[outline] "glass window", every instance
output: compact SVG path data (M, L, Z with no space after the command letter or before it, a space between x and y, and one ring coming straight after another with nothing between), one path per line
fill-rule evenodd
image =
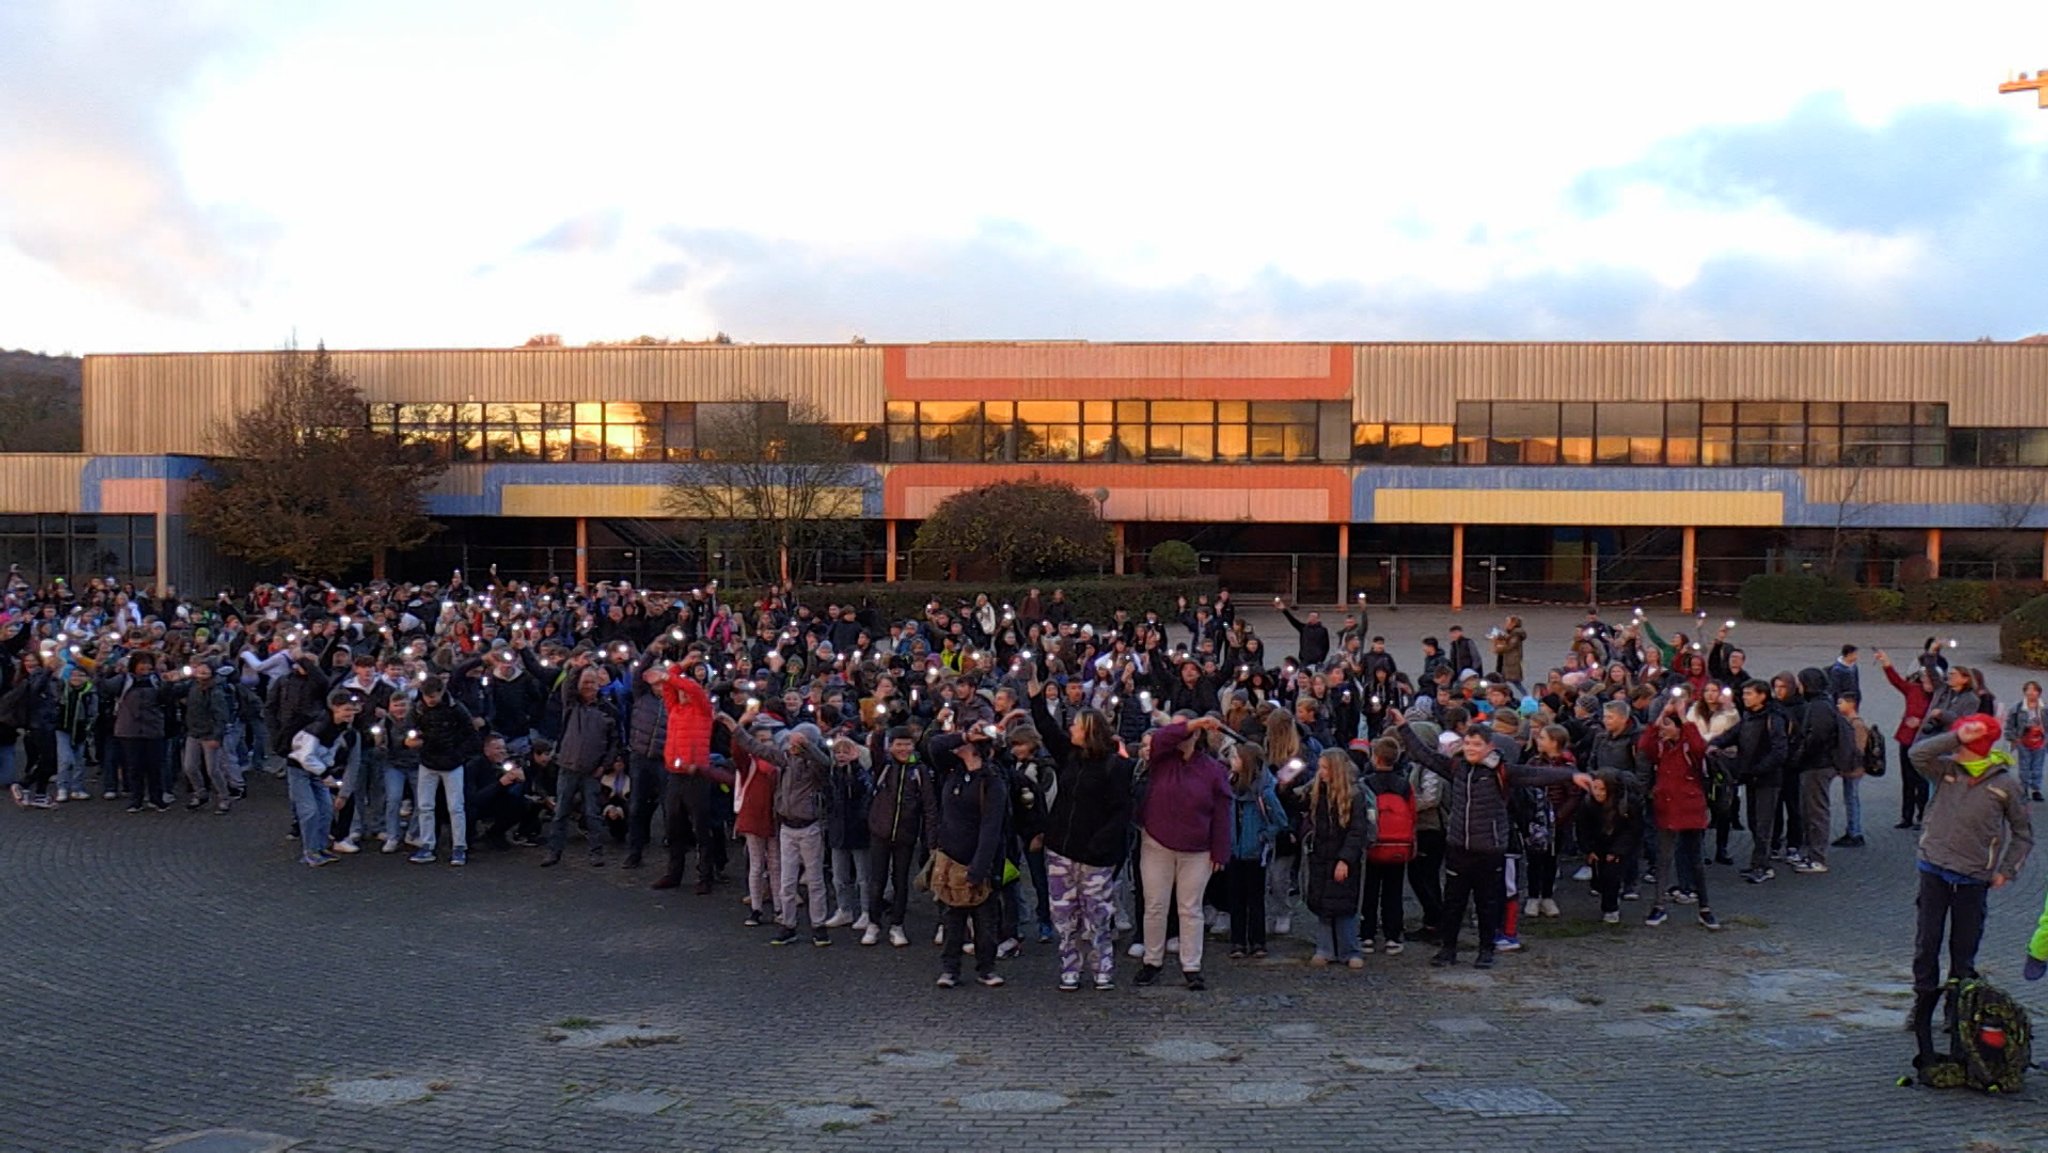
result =
M1108 424L1114 422L1115 404L1109 401L1085 401L1083 405L1083 419L1090 424Z
M1015 416L1017 421L1028 424L1079 424L1079 405L1074 402L1036 402L1017 402Z
M1127 423L1120 419L1116 429L1117 440L1116 459L1126 462L1139 462L1147 459L1147 445L1146 426L1142 423Z
M1868 403L1852 403L1840 406L1842 410L1841 423L1853 426L1908 425L1912 423L1911 406L1906 404ZM1828 418L1814 415L1813 420L1817 424Z
M1947 464L1959 467L1974 467L1978 464L1980 432L1973 428L1955 428L1949 430L1949 450L1947 456Z
M1250 420L1257 423L1313 423L1319 418L1315 402L1291 402L1259 401L1251 404ZM1226 415L1221 419L1233 419Z
M604 426L600 423L584 423L579 421L573 428L572 459L578 462L594 462L603 460L604 440Z
M487 428L485 445L486 459L505 462L536 461L541 459L541 433L538 423L529 427L493 424Z
M1384 460L1387 442L1387 426L1379 423L1359 423L1354 425L1353 434L1352 461L1356 462L1374 463Z
M1215 460L1215 426L1208 424L1188 424L1181 426L1181 459L1192 462L1209 462Z
M1249 427L1241 423L1227 423L1218 426L1216 459L1220 461L1242 461L1248 459L1285 460L1284 440L1279 431L1283 426L1263 426Z
M1454 463L1456 448L1455 428L1451 425L1397 425L1387 425L1387 462L1392 463L1429 464Z
M2029 428L2017 431L2019 443L2018 452L2018 464L2027 467L2048 467L2048 429Z
M1774 424L1779 425L1802 425L1805 419L1802 404L1795 402L1743 402L1737 406L1737 422L1744 425Z
M1211 423L1214 419L1214 404L1207 401L1153 401L1151 407L1151 421L1156 424L1176 424Z
M1597 462L1604 464L1660 464L1663 444L1663 404L1630 402L1599 405L1596 414L1598 433L1595 451Z
M1147 402L1140 400L1120 400L1115 403L1117 424L1122 425L1132 424L1143 425L1148 421Z
M1734 463L1734 431L1732 427L1709 425L1702 429L1700 441L1700 464L1710 466L1726 466ZM1715 407L1708 404L1707 409Z
M982 457L980 405L973 402L920 402L918 411L919 459L938 462L978 462Z
M1948 422L1948 405L1941 403L1925 403L1914 405L1915 425L1946 429Z
M1735 406L1729 402L1704 402L1702 406L1702 423L1712 425L1732 425L1735 421Z
M1115 445L1115 432L1113 424L1106 423L1084 425L1082 431L1082 459L1090 461L1104 461L1112 459Z

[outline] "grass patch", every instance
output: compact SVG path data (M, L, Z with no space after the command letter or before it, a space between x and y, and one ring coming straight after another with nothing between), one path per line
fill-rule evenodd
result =
M834 1134L854 1130L863 1126L864 1122L834 1120L825 1122L820 1128L823 1133Z
M1654 1002L1642 1006L1640 1011L1646 1013L1664 1014L1675 1013L1676 1009L1673 1005L1661 1002Z
M311 1098L325 1097L331 1095L331 1090L325 1078L300 1085L294 1091L296 1096Z
M1736 914L1727 918L1726 923L1730 925L1756 929L1769 929L1769 922L1764 919L1748 914Z
M554 1023L553 1028L564 1030L586 1030L600 1027L605 1023L599 1020L585 1017L568 1017Z
M1594 995L1579 995L1574 998L1580 1003L1588 1006L1597 1007L1605 1004L1607 1000L1603 997Z

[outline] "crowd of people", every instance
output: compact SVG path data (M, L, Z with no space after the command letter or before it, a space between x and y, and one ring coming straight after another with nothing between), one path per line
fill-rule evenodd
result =
M1527 632L1513 615L1475 638L1453 624L1405 669L1359 606L1336 624L1277 602L1295 651L1276 655L1225 591L1203 603L1082 620L1061 592L928 604L915 620L882 619L868 607L781 589L735 605L714 586L666 594L617 585L470 583L458 572L447 583L336 586L292 581L195 601L95 580L78 589L9 580L0 643L0 776L24 810L124 799L131 814L183 807L227 817L262 773L286 779L299 862L317 868L368 849L462 867L477 846L559 867L577 835L587 867L651 868L653 887L711 894L731 879L770 945L831 945L841 929L863 945L906 947L929 915L944 987L958 985L967 956L981 985L1001 985L996 963L1033 941L1056 949L1061 990L1115 986L1121 934L1144 987L1175 965L1188 989L1205 988L1210 936L1231 960L1262 957L1305 916L1313 928L1309 965L1357 967L1425 942L1437 967L1459 963L1470 906L1478 968L1519 949L1523 920L1561 917L1560 882L1583 884L1609 924L1632 903L1650 927L1682 914L1716 931L1710 877L1769 883L1782 867L1811 877L1865 841L1860 786L1898 766L1901 828L1921 830L1916 1022L1929 1021L1945 933L1954 973L1972 969L1988 892L2015 876L2032 846L2029 805L2040 800L2048 711L2033 681L2002 712L1982 677L1933 640L1901 666L1873 653L1905 716L1888 737L1863 720L1860 651L1848 644L1828 666L1755 676L1726 622L1708 637L1704 613L1667 637L1642 613L1612 625L1590 610L1555 665L1528 671ZM1735 832L1748 838L1742 871L1731 851ZM2033 955L2048 964L2048 914Z

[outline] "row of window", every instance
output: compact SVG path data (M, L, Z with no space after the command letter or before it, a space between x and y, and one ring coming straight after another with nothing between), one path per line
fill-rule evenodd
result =
M787 438L787 405L782 403L617 402L533 403L381 404L368 406L369 427L425 449L443 462L623 462L644 463L731 459L751 454L751 446L776 444ZM869 426L825 426L848 446L853 460L881 460L883 441L881 429Z
M1460 402L1456 424L1366 423L1353 425L1351 460L1360 463L1405 464L1938 467L2048 467L2048 429L1948 427L1946 404L1792 402ZM1319 401L890 401L885 426L826 425L857 462L1307 462L1319 459ZM787 437L787 406L777 403L631 402L383 404L369 406L370 427L426 448L445 462L675 462L737 458Z
M1318 459L1319 403L1312 401L954 401L890 402L886 408L890 461L963 462L1243 462L1298 462Z
M0 574L17 564L24 579L39 585L60 576L81 587L91 577L141 578L156 575L156 517L152 515L44 515L0 515Z

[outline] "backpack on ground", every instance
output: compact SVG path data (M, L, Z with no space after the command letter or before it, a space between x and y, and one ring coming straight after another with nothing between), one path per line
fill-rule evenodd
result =
M1950 1041L1950 1054L1923 1062L1917 1074L1922 1084L1940 1088L1968 1088L1987 1093L2013 1094L2022 1090L2025 1074L2031 1063L2031 1027L2027 1012L2009 996L1986 981L1975 977L1952 980L1947 987L1945 1011Z
M1405 864L1414 859L1416 851L1415 805L1412 795L1404 791L1389 791L1379 794L1376 799L1378 812L1377 837L1367 852L1367 862L1375 864Z

